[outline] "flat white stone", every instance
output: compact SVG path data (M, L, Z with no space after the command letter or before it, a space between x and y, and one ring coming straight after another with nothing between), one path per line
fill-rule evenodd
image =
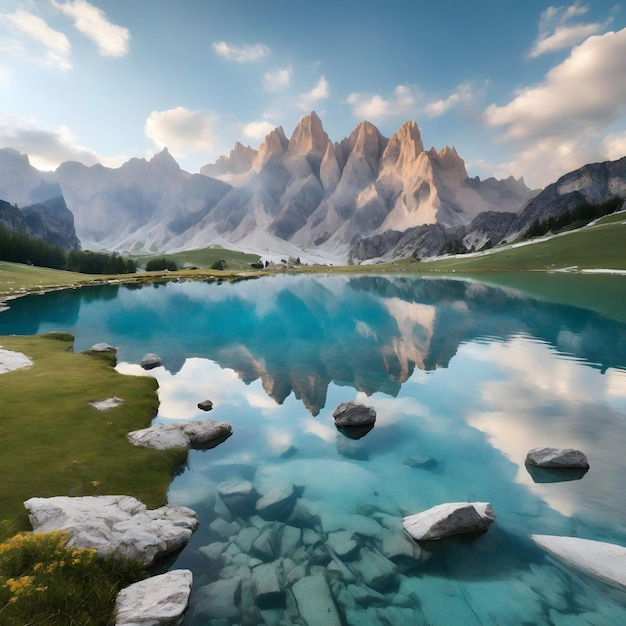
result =
M95 408L100 411L104 411L109 409L114 408L124 403L124 399L115 396L103 400L90 402L89 404Z
M33 361L25 355L21 353L7 350L0 348L0 374L6 373L12 371L33 365Z
M564 561L582 570L622 587L626 587L626 547L614 544L586 539L571 537L544 535L531 535L531 539L542 548L558 557Z
M438 505L427 510L404 518L402 524L404 529L413 539L420 541L437 540L443 538L460 534L471 534L485 532L494 520L496 516L490 504L481 502L458 502Z
M162 450L170 448L181 447L191 448L198 447L209 447L212 443L216 445L232 434L232 426L227 422L219 422L215 420L205 419L196 421L181 421L169 424L158 423L146 428L128 433L127 438L132 445Z
M120 591L116 600L116 626L130 626L134 625L151 626L159 626L174 623L181 618L187 607L193 578L191 570L175 570L140 581Z

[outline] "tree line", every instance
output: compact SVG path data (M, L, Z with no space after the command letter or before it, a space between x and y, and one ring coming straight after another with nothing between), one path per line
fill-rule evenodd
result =
M48 244L42 240L31 236L21 231L12 231L0 226L0 260L89 274L117 274L134 273L138 270L136 263L131 259L124 259L117 253L103 253L88 251L68 251L62 248Z
M597 204L585 203L575 208L544 220L535 220L525 234L525 239L544 235L549 232L556 232L574 224L578 227L585 225L594 220L615 212L620 209L624 201L624 198L615 198L601 204Z

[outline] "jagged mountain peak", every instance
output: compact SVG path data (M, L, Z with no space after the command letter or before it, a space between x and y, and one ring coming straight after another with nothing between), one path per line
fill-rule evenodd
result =
M326 151L327 145L330 141L319 117L314 110L306 116L302 118L296 127L289 141L288 155L308 155L319 158L320 162Z
M401 169L415 162L418 156L424 152L424 147L421 139L421 135L417 123L413 121L406 121L394 134L388 142L382 158L383 164L387 166L395 166Z
M281 125L274 129L266 136L264 141L259 147L257 156L254 162L254 169L258 171L267 163L281 156L286 152L289 142Z
M176 172L180 171L180 167L174 158L170 153L167 147L164 147L159 153L155 154L149 162L152 167L158 167L161 171Z

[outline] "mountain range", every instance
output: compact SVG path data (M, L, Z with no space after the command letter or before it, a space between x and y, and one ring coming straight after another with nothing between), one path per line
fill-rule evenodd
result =
M312 260L340 262L413 255L423 258L452 250L466 251L513 240L525 232L536 216L583 200L606 200L612 194L626 196L625 163L590 165L566 176L539 193L528 188L522 179L469 178L463 161L454 147L425 150L416 121L406 121L391 138L385 138L371 122L360 122L349 136L338 142L331 141L315 111L301 119L289 139L280 126L269 133L257 150L237 142L229 154L191 174L181 169L166 148L149 160L134 157L118 168L63 162L55 172L40 172L29 163L28 157L10 148L0 149L0 198L20 206L36 204L62 195L75 220L76 233L84 248L115 250L121 252L163 252L219 245L256 253L266 258L297 256Z

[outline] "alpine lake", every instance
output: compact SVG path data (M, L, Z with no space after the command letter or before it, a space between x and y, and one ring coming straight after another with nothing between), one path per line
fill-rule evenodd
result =
M162 565L162 569L191 568L195 580L183 626L274 625L511 625L626 625L626 591L560 562L532 543L529 534L563 535L626 545L626 299L616 296L613 315L528 296L522 291L471 280L442 277L339 275L326 276L280 275L236 282L170 282L140 287L122 284L57 292L15 300L0 316L0 335L66 331L75 335L76 352L103 341L118 347L119 372L154 376L159 381L159 421L216 419L231 422L234 434L214 449L189 451L188 467L170 483L169 502L196 510L201 524L185 548ZM417 544L402 532L402 518L444 502L490 502L498 518L485 534ZM541 446L578 448L586 454L591 467L587 473L532 471L524 464L527 450ZM354 399L376 409L376 425L358 438L336 429L332 414L337 405ZM589 290L599 276L553 277L551 290ZM261 517L255 504L272 489L288 495ZM158 353L164 364L146 373L138 365L144 353ZM626 281L620 276L601 278L607 290ZM214 403L210 414L196 406L207 398Z

